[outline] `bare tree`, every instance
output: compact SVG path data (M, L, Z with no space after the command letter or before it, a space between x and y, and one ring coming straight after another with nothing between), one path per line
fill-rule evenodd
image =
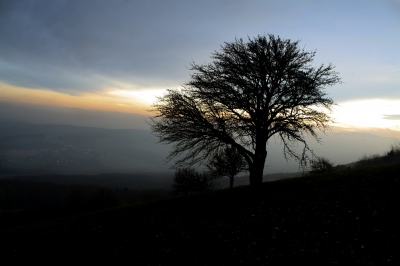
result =
M319 141L317 130L324 132L329 129L329 124L332 120L328 113L334 103L323 90L327 87L339 83L340 79L331 64L315 68L310 65L314 58L316 52L307 52L299 48L299 41L291 41L269 34L245 41L239 39L221 46L221 51L215 51L212 55L213 63L198 65L193 62L190 69L194 71L189 82L180 89L171 89L154 104L151 110L157 112L151 123L152 129L162 142L175 144L166 160L180 156L176 162L177 166L194 164L207 159L217 150L223 149L227 145L234 147L246 160L250 174L250 183L252 187L257 187L261 184L267 152L267 141L274 136L282 141L285 158L289 155L297 159L303 167L308 161L307 151L311 151L305 139L306 133ZM304 146L301 153L296 152L293 146L299 142Z
M207 166L212 176L221 177L226 176L230 178L230 188L233 188L234 177L239 173L247 170L248 168L247 162L246 162L241 154L233 147L227 146L222 150L220 150L214 153L214 154L208 163Z

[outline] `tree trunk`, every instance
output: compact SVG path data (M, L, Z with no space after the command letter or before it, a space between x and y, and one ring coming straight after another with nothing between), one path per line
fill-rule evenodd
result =
M257 188L261 186L263 179L263 173L265 162L266 157L268 153L264 150L263 152L256 153L253 159L253 162L249 169L250 175L250 186L253 188Z
M234 177L232 175L230 178L230 188L233 188Z

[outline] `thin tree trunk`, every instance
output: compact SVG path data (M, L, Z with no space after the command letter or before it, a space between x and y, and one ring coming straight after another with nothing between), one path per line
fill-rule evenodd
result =
M232 175L230 178L230 188L233 188L234 177Z

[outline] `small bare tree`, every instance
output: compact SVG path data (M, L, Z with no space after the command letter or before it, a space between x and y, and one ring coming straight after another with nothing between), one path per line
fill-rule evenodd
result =
M229 177L230 181L230 188L233 188L234 177L241 172L248 170L248 166L242 155L233 147L227 146L222 150L215 152L211 159L207 165L208 168L212 176L221 177L225 176Z

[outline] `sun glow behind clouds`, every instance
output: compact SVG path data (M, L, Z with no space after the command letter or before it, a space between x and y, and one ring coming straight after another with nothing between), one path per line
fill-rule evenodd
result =
M157 98L165 93L165 89L152 88L146 89L132 88L125 86L119 86L107 88L91 93L87 92L77 95L71 95L44 89L33 89L13 86L8 84L0 83L0 100L5 101L31 104L66 107L115 112L144 114L145 115L151 115L147 110L156 102ZM395 100L383 99L371 99L365 100L351 101L340 103L334 108L332 116L336 122L333 126L347 130L388 130L400 137L400 99Z
M126 99L127 100L131 99L134 100L139 100L145 104L150 105L157 101L157 97L162 96L165 90L161 89L150 89L148 90L140 90L136 91L126 90L112 90L108 92L108 94Z
M388 129L398 131L400 131L400 118L396 119L400 113L400 100L392 100L375 99L371 100L366 100L352 101L341 103L335 108L333 115L336 122L335 126L347 128L375 128Z
M71 95L44 89L33 89L14 86L0 83L0 99L4 101L53 106L57 106L95 110L128 113L149 114L148 110L152 103L156 101L156 97L162 95L163 90L154 89L146 90L132 90L106 89L93 93L86 92L78 95Z

